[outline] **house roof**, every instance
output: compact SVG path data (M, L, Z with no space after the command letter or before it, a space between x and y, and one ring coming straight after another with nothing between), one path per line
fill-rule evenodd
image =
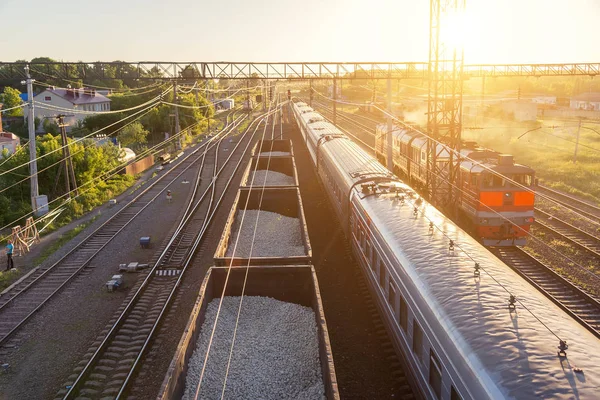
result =
M58 96L74 104L89 104L110 102L111 100L107 97L97 92L87 91L88 90L74 89L50 88L46 90L46 91Z
M0 142L4 142L13 141L15 140L20 141L19 137L16 135L12 133L8 132L4 132L0 131Z
M572 97L572 100L583 101L596 102L600 102L600 92L586 92Z

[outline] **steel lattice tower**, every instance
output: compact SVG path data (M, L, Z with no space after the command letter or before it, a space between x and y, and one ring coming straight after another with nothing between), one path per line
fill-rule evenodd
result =
M465 0L430 0L430 31L429 64L428 72L429 82L427 130L430 137L427 147L427 160L428 166L427 189L430 198L434 203L443 207L449 206L453 209L457 199L460 175L460 164L457 156L442 146L437 145L436 141L442 142L453 150L460 151L462 120L463 59L463 47L448 42L444 34L444 19L448 16L454 14L458 15L464 11Z

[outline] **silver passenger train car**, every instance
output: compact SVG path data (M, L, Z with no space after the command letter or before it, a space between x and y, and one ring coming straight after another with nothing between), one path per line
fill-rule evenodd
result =
M407 373L422 396L433 399L600 399L600 341L436 209L418 196L412 189L392 175L375 159L304 103L290 103L317 172L351 243L354 255L359 262L398 353L410 368Z

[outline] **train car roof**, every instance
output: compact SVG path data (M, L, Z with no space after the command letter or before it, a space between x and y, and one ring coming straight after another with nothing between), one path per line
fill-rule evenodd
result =
M393 200L394 194L366 196L359 200L371 219L371 226L375 227L385 239L401 267L394 272L413 300L420 304L424 317L437 340L444 338L455 344L444 349L447 357L453 365L459 360L472 371L472 378L478 380L492 398L538 399L543 398L597 398L600 385L600 341L445 216L425 201L420 208L427 217L421 214L415 219L413 212L414 205ZM507 305L509 293L499 285L504 286L532 312L530 313L518 303L516 312L509 312ZM558 339L554 334L568 342L567 359L560 359L557 354ZM473 277L474 263L461 249L465 250L485 271L478 280ZM429 232L430 221L445 231L447 238L438 230L431 236ZM449 251L449 238L455 242L455 251ZM574 367L582 368L583 373L575 373Z
M321 145L322 151L337 155L330 159L336 163L339 170L344 172L343 175L348 187L361 180L379 179L394 180L398 180L389 171L374 158L367 153L359 146L354 142L345 136L325 142Z

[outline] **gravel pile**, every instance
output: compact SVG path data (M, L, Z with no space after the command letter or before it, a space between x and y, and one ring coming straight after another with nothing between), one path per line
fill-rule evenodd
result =
M224 399L242 399L281 400L290 399L301 400L326 399L321 373L318 346L318 333L313 309L296 304L279 301L270 297L244 297L226 387ZM201 388L199 399L217 399L221 398L226 368L231 346L240 297L224 297ZM196 348L189 361L184 400L194 399L220 298L215 298L209 303Z
M267 170L258 170L251 174L252 178L247 180L252 181L253 186L278 186L295 185L294 177L275 171Z
M290 154L289 152L279 151L273 151L269 152L262 152L258 155L263 156L290 156Z
M232 257L236 239L240 237L239 241L235 250L235 257L249 257L255 226L258 224L252 252L252 257L275 257L298 256L307 255L303 243L301 225L298 218L287 217L277 213L261 210L247 210L245 214L244 221L240 228L243 210L238 210L232 228L232 232L229 244L226 253L226 257Z

